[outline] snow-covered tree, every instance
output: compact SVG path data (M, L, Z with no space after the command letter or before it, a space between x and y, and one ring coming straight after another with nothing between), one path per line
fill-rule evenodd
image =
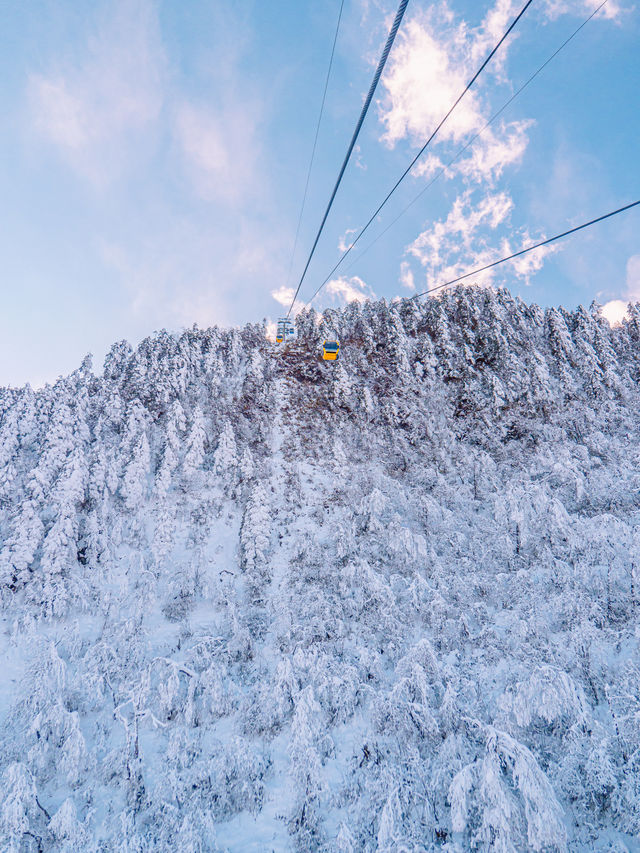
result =
M134 513L140 510L147 492L148 485L147 481L150 469L150 449L146 433L143 432L139 437L133 449L130 460L126 466L122 479L121 492L126 508Z
M14 589L24 586L29 580L36 554L44 536L45 529L43 524L36 512L33 502L28 500L22 504L20 511L16 516L12 529L6 540L0 553L0 583L5 594L7 589Z
M597 309L540 309L496 288L455 287L431 299L357 304L319 314L305 308L296 319L297 342L284 353L265 339L265 325L155 333L135 348L116 344L95 376L88 360L70 375L38 390L0 388L0 651L0 849L32 853L38 850L283 850L326 851L630 849L640 830L640 677L637 662L637 608L640 601L640 532L637 515L640 482L640 306L632 306L622 325L610 328ZM323 337L340 339L339 362L321 365L318 350Z
M196 407L193 418L193 422L186 441L186 451L183 462L183 471L184 475L187 479L191 478L202 465L204 460L207 441L204 418L200 407Z
M213 462L214 469L217 474L224 478L228 478L234 470L237 464L237 447L233 429L230 422L226 421L219 436L217 447L214 453Z

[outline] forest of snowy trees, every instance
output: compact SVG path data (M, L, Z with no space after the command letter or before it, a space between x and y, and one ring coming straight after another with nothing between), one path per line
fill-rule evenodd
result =
M640 305L632 306L622 326L611 329L595 306L569 311L529 306L502 290L456 288L426 301L370 302L296 317L298 339L284 350L267 341L263 325L154 334L134 350L125 341L114 345L97 375L89 360L51 387L0 390L0 851L108 851L414 853L421 851L639 851L640 840ZM317 355L323 338L340 338L341 360L324 364Z

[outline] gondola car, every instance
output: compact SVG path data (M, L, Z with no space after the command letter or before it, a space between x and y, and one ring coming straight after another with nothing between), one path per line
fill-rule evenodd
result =
M295 327L293 322L287 318L280 318L277 323L276 340L277 343L283 343L295 339L296 335Z
M336 339L335 341L324 341L323 346L323 360L328 361L333 361L338 360L339 354L339 343Z

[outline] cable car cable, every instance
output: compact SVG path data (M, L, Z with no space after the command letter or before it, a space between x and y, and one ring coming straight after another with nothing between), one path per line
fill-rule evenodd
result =
M346 271L352 268L399 220L434 184L446 170L456 162L464 153L544 69L571 41L606 4L609 0L604 0L556 50L518 89L491 117L486 123L447 163L440 167L432 179L426 185L401 211L362 251L356 259L347 267ZM311 303L320 290L331 278L338 265L336 265L328 277L316 291L307 304ZM348 252L340 260L340 265L348 253Z
M472 86L534 0L528 0L524 6L484 61L446 114L389 192L333 268L326 279L318 288L312 298L311 302L328 281L367 230L394 193L440 130L462 99Z
M303 214L305 209L310 179L316 151L320 128L323 115L336 46L343 12L344 0L341 0L337 22L334 35L330 58L325 81L321 104L316 126L310 161L307 172L302 202L297 224L289 268L286 281L288 287L295 257Z
M640 204L640 199L606 214L575 227L553 237L546 239L494 262L471 271L449 281L414 295L410 298L415 299L432 293L436 291L475 275L541 247L549 244L593 225L630 209Z
M409 0L400 0L399 6L367 95L336 182L328 203L296 290L286 316L289 317L305 277L334 200L370 105L374 93L377 86L407 6Z

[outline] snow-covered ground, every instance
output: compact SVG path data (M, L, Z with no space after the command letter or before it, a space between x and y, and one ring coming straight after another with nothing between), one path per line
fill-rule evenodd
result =
M133 350L115 345L98 379L88 365L43 391L0 389L0 778L0 849L19 851L289 851L640 850L640 394L640 307L621 328L611 330L595 311L529 308L505 293L463 288L424 303L370 304L297 317L298 340L283 350L267 342L262 327L158 334ZM326 365L318 359L318 342L334 335L341 339L341 361Z

